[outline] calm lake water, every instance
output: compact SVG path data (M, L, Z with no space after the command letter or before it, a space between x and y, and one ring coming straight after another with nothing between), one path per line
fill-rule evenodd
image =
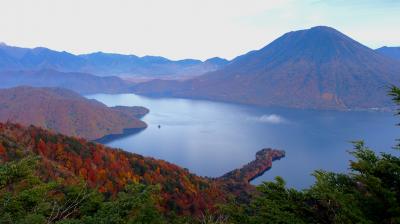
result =
M166 98L149 98L131 94L95 94L86 97L98 100L109 106L123 105L128 106L140 105L150 109L150 113L142 119L148 124L148 128L140 132L119 136L115 136L106 144L112 147L122 148L127 151L166 160L186 168L199 175L217 177L252 160L258 150L268 147L286 150L286 157L273 163L273 167L262 176L255 180L256 184L266 180L273 180L275 176L282 176L287 182L289 187L304 188L315 182L311 174L315 169L322 169L338 172L346 172L348 167L348 161L353 158L346 152L352 148L350 141L364 139L366 144L378 152L396 152L391 147L395 145L395 139L400 137L400 128L394 125L400 121L392 113L376 112L347 112L267 108L197 100Z

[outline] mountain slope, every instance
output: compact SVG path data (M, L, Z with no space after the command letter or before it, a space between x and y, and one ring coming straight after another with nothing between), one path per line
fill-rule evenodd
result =
M185 82L175 82L157 81L137 85L133 90L138 93L146 94L201 98L267 106L278 106L302 108L337 109L345 109L383 107L390 105L390 101L386 96L385 86L392 84L398 84L400 79L400 64L383 56L332 28L319 26L309 29L287 33L260 50L250 52L236 58L221 69Z
M78 136L90 139L97 139L109 134L118 134L123 132L123 129L130 128L145 128L146 124L134 116L142 116L149 111L145 108L139 107L130 108L124 107L110 108L100 102L93 100L89 100L71 91L63 89L49 88L18 87L14 88L0 90L0 121L8 121L20 123L26 125L35 125L68 135L73 136Z
M148 185L160 184L165 208L182 213L196 213L209 209L226 196L221 196L221 191L216 184L208 179L197 176L178 166L167 162L111 148L81 139L54 134L45 130L31 126L27 128L12 123L0 124L0 162L17 160L28 155L35 155L40 156L40 166L37 171L43 179L61 181L67 184L76 183L81 179L85 181L88 187L96 188L101 192L106 192L114 195L129 183L142 183Z
M203 62L199 60L189 59L173 61L166 58L155 56L148 56L140 57L133 55L116 54L99 52L88 54L76 55L66 52L60 52L41 47L32 49L15 47L2 44L0 46L0 71L31 70L39 70L46 69L57 70L63 72L76 72L89 73L102 76L116 76L133 77L137 76L162 77L177 77L182 76L187 77L191 77L202 74L206 72L213 71L227 63L226 59L217 60L213 59Z
M69 89L82 94L105 93L127 93L132 84L117 77L100 77L93 75L84 73L68 72L66 73L48 69L42 69L44 70L32 71L6 71L0 72L0 88L7 88L25 85L36 87L59 87Z
M400 47L387 47L386 46L376 49L376 51L383 55L384 55L393 59L400 60Z
M0 124L0 164L9 161L15 161L32 155L40 157L40 166L37 170L38 174L45 180L50 181L56 180L67 185L82 180L86 182L88 187L97 189L101 192L114 196L129 183L141 183L147 185L160 185L162 201L166 209L183 214L196 214L200 216L200 212L207 212L216 207L218 203L225 202L230 198L243 199L248 199L250 193L254 192L255 188L248 183L248 177L263 173L271 167L272 161L284 157L284 152L279 150L265 149L257 153L256 160L245 166L219 178L207 178L198 176L183 168L165 161L126 152L82 139L57 134L32 126L26 127L8 122Z

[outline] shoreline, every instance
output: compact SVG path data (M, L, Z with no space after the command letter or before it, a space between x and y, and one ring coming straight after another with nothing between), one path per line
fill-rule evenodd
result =
M256 158L240 168L235 169L215 179L217 180L226 181L231 181L245 183L249 183L255 179L263 175L267 171L271 169L273 161L279 160L285 157L285 151L281 150L274 149L268 148L264 148L256 153Z
M102 144L107 144L111 142L112 141L129 136L135 134L137 134L145 130L148 127L143 127L145 128L129 128L123 129L122 133L113 134L109 134L97 139L91 140L94 142Z

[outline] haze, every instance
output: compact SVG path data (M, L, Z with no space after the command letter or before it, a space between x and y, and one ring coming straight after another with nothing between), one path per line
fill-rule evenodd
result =
M251 50L260 48L289 30L298 30L321 24L334 27L372 48L380 47L384 45L393 46L400 45L400 29L394 29L400 22L400 1L386 0L357 0L353 1L333 0L309 0L303 1L285 0L243 1L221 0L174 0L164 1L116 0L112 1L98 0L81 1L77 0L2 0L0 10L0 41L13 45L25 47L33 47L42 46L61 51L65 50L76 54L100 51L140 55L161 55L173 59L192 58L203 59L218 56L230 59Z

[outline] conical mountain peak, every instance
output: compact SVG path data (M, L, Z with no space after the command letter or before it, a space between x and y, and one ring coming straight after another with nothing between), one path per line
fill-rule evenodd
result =
M198 96L203 98L214 99L267 106L279 106L292 107L337 109L383 107L391 104L383 87L392 84L399 84L400 65L393 60L384 56L365 46L333 28L322 26L318 26L309 29L290 32L283 35L260 50L252 51L236 58L223 68L215 72L209 73L191 81L190 88L179 90L179 96Z

